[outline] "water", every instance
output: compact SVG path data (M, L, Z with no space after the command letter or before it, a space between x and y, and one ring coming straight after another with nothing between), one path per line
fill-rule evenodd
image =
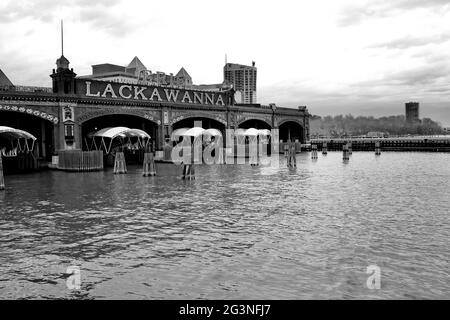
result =
M129 168L129 174L116 176L110 171L91 173L70 173L53 171L6 177L7 190L0 193L0 298L44 298L207 299L353 299L390 298L407 299L450 298L449 263L450 215L450 153L384 153L378 158L372 153L354 152L349 163L343 164L341 152L331 152L314 163L307 152L297 156L297 170L286 169L284 162L279 169L245 166L198 166L196 181L183 181L178 178L181 168L158 166L159 176L149 178L142 177L140 168ZM66 270L68 266L79 266L81 270L81 290L68 290ZM381 289L368 290L366 268L375 264L381 269Z

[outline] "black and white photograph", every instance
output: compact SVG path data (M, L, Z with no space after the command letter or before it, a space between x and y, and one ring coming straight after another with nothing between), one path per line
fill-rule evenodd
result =
M278 320L276 301L333 300L450 300L450 0L258 0L164 0L1 0L0 5L0 300L109 300L178 301L163 318L232 319L239 316Z

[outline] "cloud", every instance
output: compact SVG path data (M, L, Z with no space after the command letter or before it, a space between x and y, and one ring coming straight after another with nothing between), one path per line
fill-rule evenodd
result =
M371 0L365 3L356 5L346 5L339 13L337 21L337 25L341 27L345 27L357 25L368 19L389 17L403 13L406 11L417 9L429 9L439 11L450 9L450 4L448 0L398 0L394 1L378 0Z
M367 47L370 48L401 49L406 49L416 47L424 46L432 44L440 44L446 42L450 40L450 32L446 32L438 34L420 37L416 36L410 36L410 35L385 42L374 44Z
M74 0L69 3L65 3L59 0L42 0L38 1L30 0L24 1L11 1L7 2L2 6L0 6L0 24L4 24L13 23L21 20L28 19L45 23L53 23L64 17L71 19L78 16L78 20L90 24L94 27L111 31L115 34L123 35L129 29L130 21L125 18L122 12L115 10L121 0Z

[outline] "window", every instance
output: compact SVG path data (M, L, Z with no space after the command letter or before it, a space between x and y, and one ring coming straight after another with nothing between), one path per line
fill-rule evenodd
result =
M68 139L73 139L74 135L74 125L70 124L69 125L65 125L65 138Z

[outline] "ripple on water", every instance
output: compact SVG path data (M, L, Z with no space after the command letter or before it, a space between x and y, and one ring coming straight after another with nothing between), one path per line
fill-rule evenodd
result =
M131 167L128 175L114 176L111 171L77 174L52 171L6 177L7 189L0 198L0 274L0 298L138 298L185 299L207 298L230 299L258 299L343 298L347 299L394 298L407 299L448 298L450 291L448 267L450 256L448 251L450 202L446 191L450 189L450 154L428 153L385 153L377 158L371 153L354 153L348 165L342 162L342 154L331 152L314 163L307 154L298 155L297 169L288 170L282 157L280 168L240 166L198 166L196 181L181 181L175 171L181 168L158 168L159 176L149 179L141 176L140 168ZM366 267L374 263L382 269L382 290L372 291L366 288ZM82 291L74 292L66 288L66 268L72 265L80 266L82 271Z

